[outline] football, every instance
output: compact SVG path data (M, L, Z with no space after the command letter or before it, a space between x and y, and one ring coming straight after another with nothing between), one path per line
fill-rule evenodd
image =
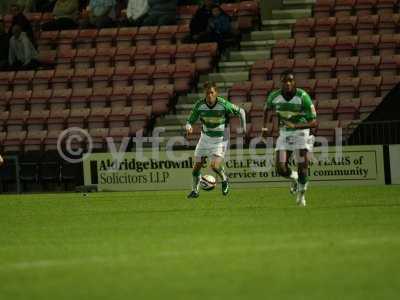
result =
M200 182L200 187L204 190L209 191L215 188L216 184L216 180L214 176L210 175L205 175L201 177Z

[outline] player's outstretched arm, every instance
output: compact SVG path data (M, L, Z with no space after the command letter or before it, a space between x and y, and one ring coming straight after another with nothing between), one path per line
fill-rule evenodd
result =
M196 103L193 108L189 116L188 115L187 121L185 126L186 134L187 136L191 134L193 131L192 125L198 120L200 114L199 111L199 103Z
M242 133L245 134L247 132L246 123L246 113L244 109L242 108L240 108L239 111L239 116L241 124Z

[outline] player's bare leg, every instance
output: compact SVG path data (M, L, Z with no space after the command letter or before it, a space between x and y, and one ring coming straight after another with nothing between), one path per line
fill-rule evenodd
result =
M301 206L306 206L306 202L305 195L308 185L308 167L309 163L308 152L306 149L302 149L298 151L298 158L299 156L298 163L298 187L296 203Z
M229 186L228 179L225 173L225 171L223 165L223 158L218 156L213 156L211 163L211 167L220 179L221 180L222 192L223 195L227 195L229 192Z
M195 163L192 170L192 190L187 197L190 198L197 198L199 195L199 186L201 175L201 169L205 161L205 158L203 157L201 158L195 158Z
M276 153L276 171L279 175L292 181L290 189L290 192L293 194L297 192L298 179L298 175L297 171L292 171L288 164L291 155L291 151L282 150L278 150Z

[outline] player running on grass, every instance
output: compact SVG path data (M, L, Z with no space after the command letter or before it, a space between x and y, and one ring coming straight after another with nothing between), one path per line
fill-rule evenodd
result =
M211 82L204 83L205 97L196 102L192 111L187 120L186 129L187 136L193 132L192 126L199 118L202 124L201 135L195 150L194 155L195 162L192 173L193 178L192 189L187 198L197 198L199 195L199 186L201 175L200 171L207 157L211 158L211 167L221 180L222 184L222 194L227 195L229 191L229 186L228 179L224 171L223 162L229 139L229 117L233 115L240 117L241 123L241 130L243 134L246 132L246 122L245 111L223 98L218 96L218 92L216 84Z
M281 89L271 92L267 98L264 116L264 127L261 132L265 138L270 130L267 126L268 121L267 117L270 110L274 110L278 117L280 131L276 144L276 169L279 174L284 177L292 180L291 193L297 193L296 203L302 206L306 205L305 193L308 186L308 152L312 152L314 138L310 133L310 128L317 127L316 115L316 111L309 95L304 90L297 88L293 72L289 71L284 71L281 76ZM288 162L293 152L297 163L297 171L291 170L288 165Z

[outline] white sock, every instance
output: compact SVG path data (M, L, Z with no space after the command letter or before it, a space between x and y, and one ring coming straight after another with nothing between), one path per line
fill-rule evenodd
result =
M299 182L298 187L298 192L303 193L305 193L306 189L307 191L308 186L308 182L304 183L306 184L300 184Z
M298 178L298 173L299 172L295 171L292 170L290 175L289 177L292 181L297 182Z

